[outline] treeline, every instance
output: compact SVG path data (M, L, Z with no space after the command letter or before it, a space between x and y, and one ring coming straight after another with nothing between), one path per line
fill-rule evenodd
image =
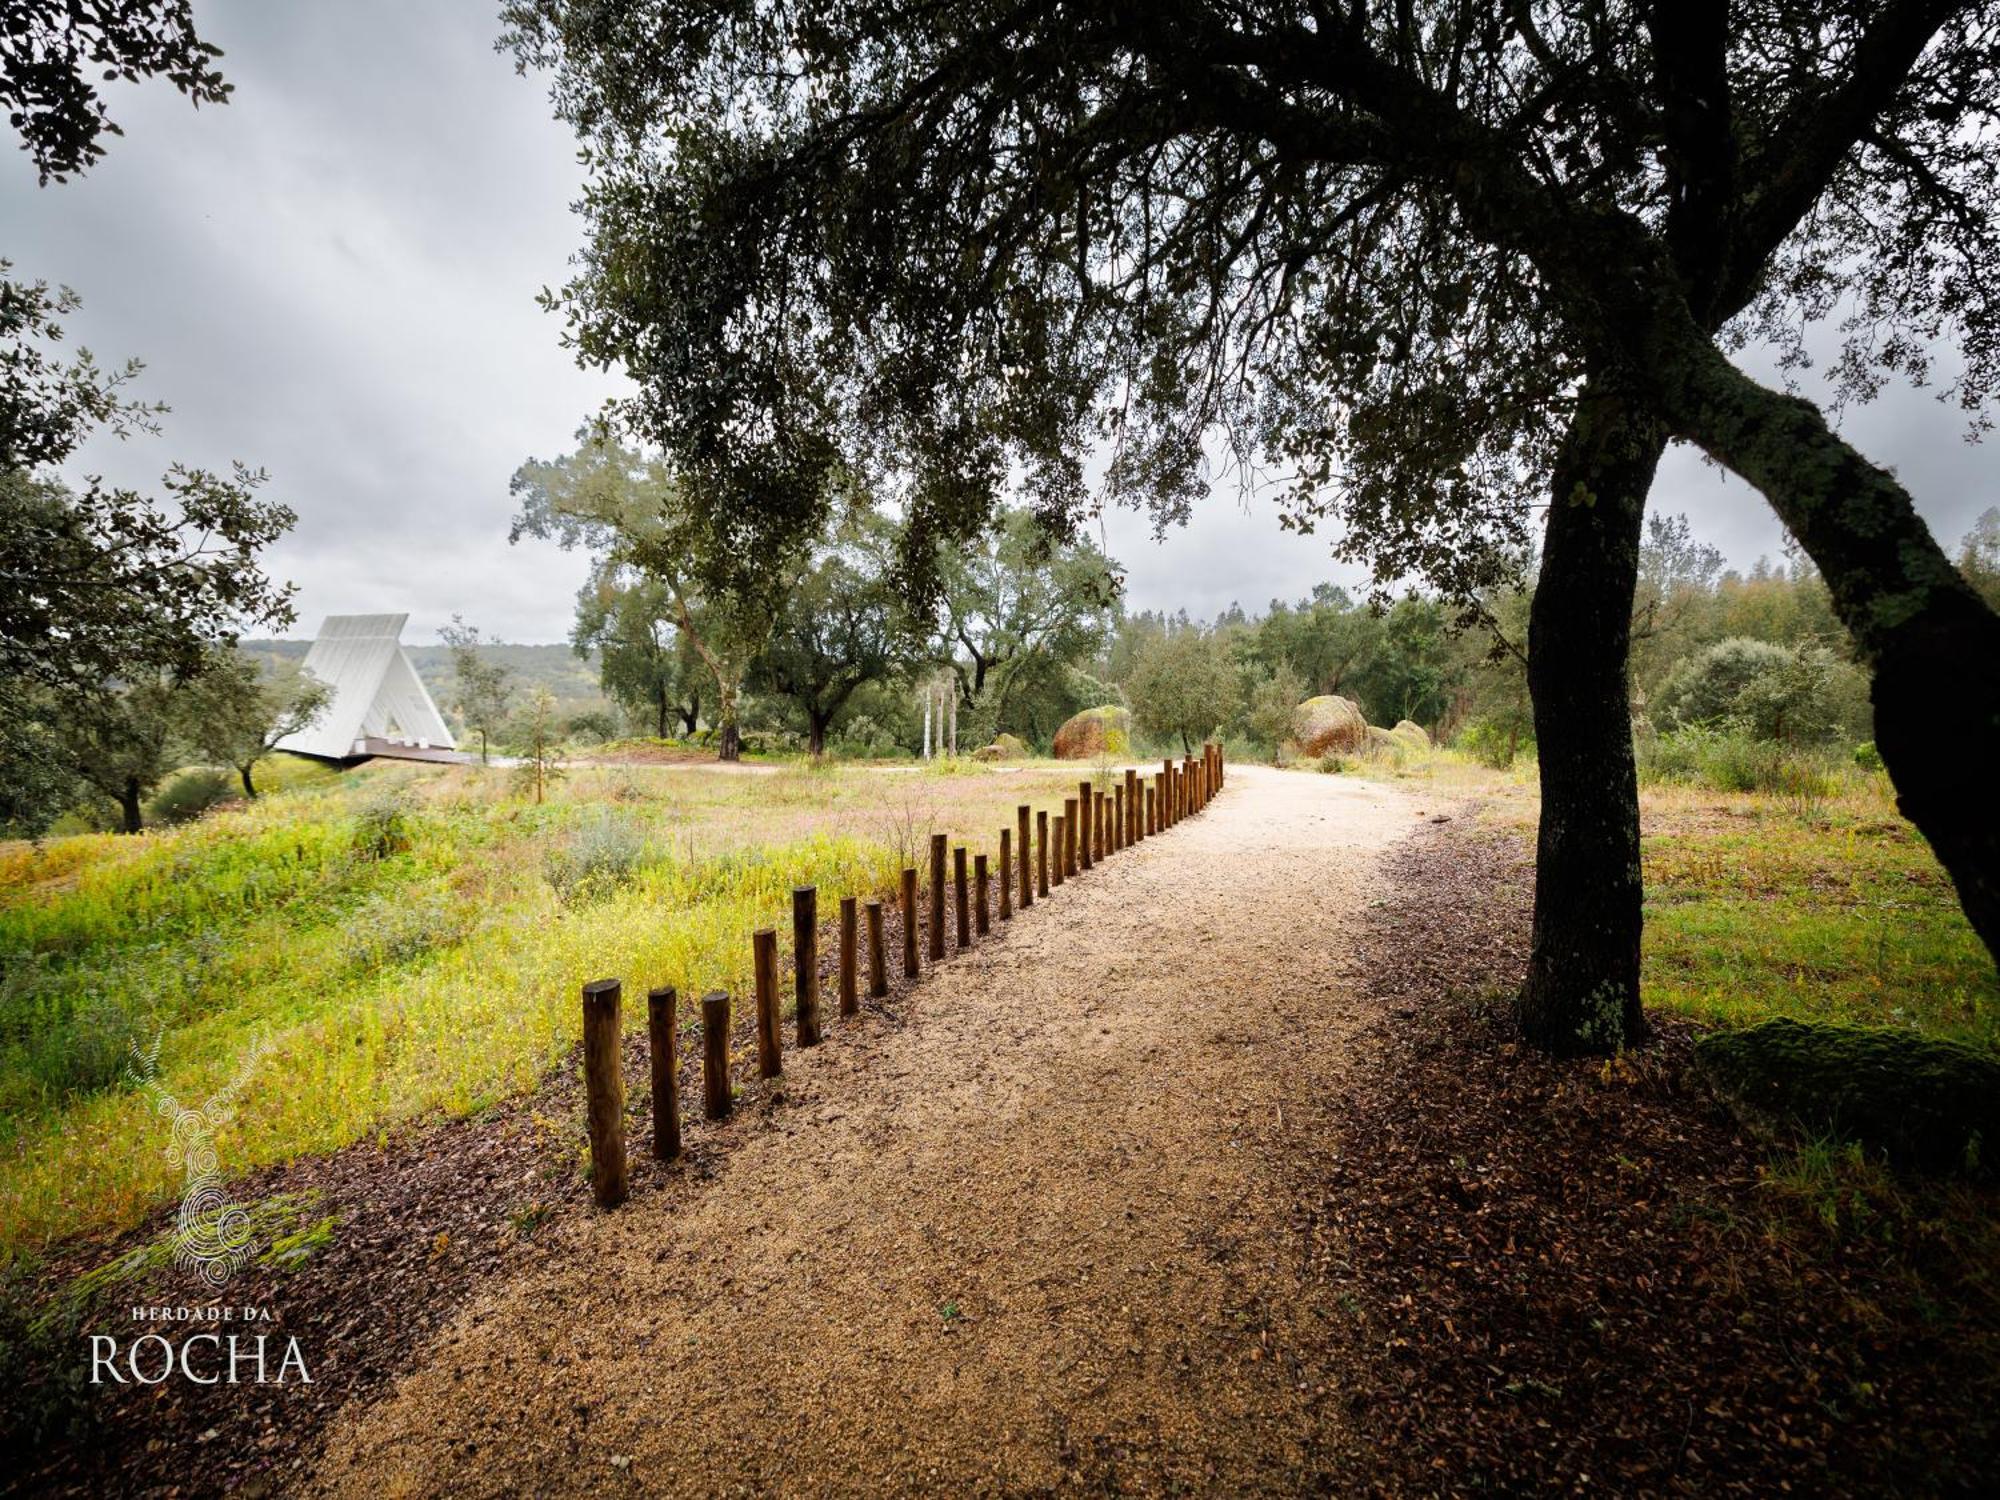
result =
M601 688L619 710L618 733L703 742L731 755L739 745L860 756L916 755L928 741L967 753L1005 733L1043 751L1072 714L1105 704L1127 707L1148 746L1190 746L1216 732L1260 756L1282 753L1298 703L1326 693L1349 697L1375 725L1409 720L1499 766L1533 751L1535 737L1524 661L1533 583L1463 604L1416 591L1389 600L1358 597L1331 583L1253 614L1238 605L1209 620L1123 608L1117 563L1086 541L1050 543L1025 511L1006 510L976 544L940 555L935 602L913 610L898 585L905 538L898 518L861 491L845 492L824 535L765 579L764 607L706 592L672 545L680 503L673 479L648 458L607 445L587 444L574 455L517 473L515 537L543 537L592 552L592 574L578 596L572 651L599 664ZM1795 746L1855 747L1871 739L1866 681L1817 571L1799 556L1735 571L1677 515L1648 521L1633 616L1632 713L1641 741L1700 730ZM2000 585L2000 511L1989 511L1961 545L1961 566L1990 593ZM588 712L569 719L574 738L605 738L612 727Z

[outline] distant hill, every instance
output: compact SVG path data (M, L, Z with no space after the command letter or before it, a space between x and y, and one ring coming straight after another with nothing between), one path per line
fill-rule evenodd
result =
M568 644L497 644L483 644L475 648L482 659L502 663L513 675L517 703L537 686L546 686L556 701L564 719L586 711L616 712L599 688L599 664L596 655L580 659ZM457 726L453 705L454 683L449 648L441 644L424 645L410 644L404 648L445 717ZM247 655L270 661L303 660L312 644L308 639L242 640L239 648Z

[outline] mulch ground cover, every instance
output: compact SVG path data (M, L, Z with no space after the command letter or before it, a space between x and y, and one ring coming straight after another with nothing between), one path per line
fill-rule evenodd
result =
M1990 1271L2000 1199L1962 1184L1897 1181L1861 1162L1818 1195L1785 1189L1768 1168L1798 1158L1796 1145L1746 1130L1705 1087L1692 1064L1693 1026L1658 1015L1650 1044L1613 1061L1554 1061L1520 1044L1507 1001L1524 968L1531 913L1532 849L1517 835L1480 831L1465 811L1398 847L1361 950L1381 1053L1356 1073L1341 1134L1303 1164L1297 1223L1305 1253L1354 1320L1367 1372L1348 1402L1365 1445L1349 1466L1354 1489L1393 1493L1931 1494L1990 1493L2000 1471L2000 1323Z

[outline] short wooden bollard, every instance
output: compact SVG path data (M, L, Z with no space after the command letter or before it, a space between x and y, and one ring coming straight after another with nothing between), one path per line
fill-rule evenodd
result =
M1062 819L1063 827L1057 848L1061 857L1061 874L1063 878L1073 878L1078 872L1079 867L1077 857L1077 825L1078 803L1075 798L1065 798Z
M1079 783L1078 810L1082 820L1079 830L1080 859L1079 868L1088 871L1093 865L1092 832L1095 826L1094 807L1094 791L1092 785L1087 779Z
M816 887L798 887L793 892L795 1009L797 1044L801 1049L816 1045L821 1041L820 992L818 969Z
M1036 812L1037 834L1037 851L1036 894L1044 898L1048 896L1050 887L1049 866L1049 815L1045 809ZM1024 858L1023 889L1027 891L1027 873ZM1029 898L1025 895L1023 905L1029 904Z
M999 865L997 878L998 916L1002 921L1011 920L1013 912L1013 881L1011 847L1012 830L1004 828L1000 830Z
M670 986L652 989L648 994L649 1046L653 1116L653 1155L663 1161L674 1160L681 1151L680 1110L677 1070L677 991Z
M756 1003L756 1025L759 1077L767 1079L781 1075L782 1070L778 1000L776 935L774 929L764 929L753 933L753 961Z
M865 904L868 948L869 994L876 999L885 996L888 990L884 949L884 923L883 906L881 900L872 900Z
M726 992L714 991L702 998L704 1113L711 1121L726 1118L731 1112L733 1101L729 1075L730 1000Z
M1137 843L1145 837L1142 794L1136 769L1128 767L1125 774L1128 842Z
M918 929L917 872L915 868L905 868L901 878L901 900L903 924L904 974L906 978L916 979L920 972L917 933Z
M946 858L947 842L945 834L934 834L931 839L930 856L930 909L928 913L928 954L934 964L944 958L944 919L946 896Z
M1173 767L1170 759L1163 759L1161 773L1160 812L1162 828L1171 827L1177 820L1174 813L1173 798Z
M1126 824L1126 788L1122 783L1115 786L1115 796L1113 846L1114 850L1122 850L1128 843Z
M1108 855L1109 823L1110 819L1109 800L1104 792L1095 793L1095 809L1092 825L1095 845L1094 850L1095 857L1101 861Z
M987 936L990 932L988 905L989 870L987 857L983 852L974 857L974 927L978 936Z
M1147 835L1151 836L1157 833L1155 787L1149 784L1144 788L1145 826Z
M1051 882L1052 886L1059 887L1064 883L1065 877L1064 854L1067 836L1065 814L1058 814L1054 817L1052 830L1053 836L1054 862Z
M1030 805L1022 804L1017 807L1016 838L1020 868L1019 879L1018 904L1023 911L1031 906L1036 894L1031 868L1031 852L1034 846L1030 836ZM1048 894L1045 879L1041 888L1041 894Z
M838 1011L844 1017L851 1017L859 1012L858 973L858 922L857 899L846 895L839 902Z
M615 1208L628 1197L628 1169L623 1133L624 1090L620 1051L622 1025L620 980L604 979L585 984L582 989L583 1029L583 1056L593 1196L599 1208Z
M961 950L971 945L967 859L967 850L961 845L953 850L955 925L957 947Z

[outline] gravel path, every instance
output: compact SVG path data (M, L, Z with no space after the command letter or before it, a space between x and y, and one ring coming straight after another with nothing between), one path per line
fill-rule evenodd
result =
M1283 1172L1289 1137L1320 1132L1360 1022L1348 943L1380 850L1415 823L1419 804L1374 782L1239 767L1207 813L1065 885L918 989L901 1023L831 1024L826 1046L788 1055L783 1103L740 1111L718 1170L587 1220L554 1263L473 1302L387 1397L337 1423L313 1482L338 1495L1021 1493L1077 1482L1137 1491L1288 1492L1325 1486L1347 1454L1347 1317L1301 1274Z

